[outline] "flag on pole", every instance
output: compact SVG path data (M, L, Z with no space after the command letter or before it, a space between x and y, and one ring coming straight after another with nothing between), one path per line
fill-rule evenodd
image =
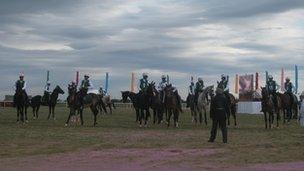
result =
M298 90L298 67L299 66L295 65L295 91L297 94Z
M131 75L131 85L130 90L131 92L135 92L135 73L132 72Z
M167 80L168 84L170 84L169 77L169 75L167 75Z
M260 73L256 72L256 77L255 88L256 90L259 89L259 74Z
M239 90L239 79L238 74L236 74L235 81L235 93L238 94Z
M109 74L110 73L106 72L106 76L105 85L105 92L108 93L109 81Z
M282 67L281 72L281 91L284 91L284 70Z
M76 71L76 79L75 80L76 86L78 86L79 80L79 71Z
M50 73L48 69L47 72L47 81L46 79L47 83L50 79L49 78L49 73Z

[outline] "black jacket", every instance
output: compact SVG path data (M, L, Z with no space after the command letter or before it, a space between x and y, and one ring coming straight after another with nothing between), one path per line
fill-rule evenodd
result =
M210 118L215 119L226 119L227 114L230 112L228 99L223 95L225 94L218 94L212 99L210 109Z

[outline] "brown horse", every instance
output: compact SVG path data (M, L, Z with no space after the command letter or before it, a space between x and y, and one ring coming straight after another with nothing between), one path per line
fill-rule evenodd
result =
M272 126L274 119L274 113L278 114L277 115L277 128L279 125L279 118L280 118L278 110L277 113L275 107L275 106L271 96L268 91L265 87L261 87L262 93L262 98L261 103L262 107L262 111L264 114L265 125L265 129L267 129L269 127L270 130L272 127ZM268 118L267 116L268 113ZM268 123L267 121L268 119Z
M173 113L174 126L177 127L180 125L178 124L179 118L179 114L180 110L178 106L178 100L176 96L176 94L174 94L172 86L168 86L170 85L166 86L164 90L165 96L165 107L168 113L167 124L168 128L170 126L170 122L171 116Z
M106 106L104 107L108 107L110 110L110 114L112 114L112 109L113 111L112 107L115 109L116 108L114 102L111 100L110 95L106 95L102 97L102 103ZM106 112L106 109L105 110Z
M67 120L65 126L68 126L69 121L71 117L72 116L76 115L76 112L79 112L80 116L81 124L82 126L84 124L83 117L83 112L84 108L90 108L94 116L94 119L93 126L96 126L97 122L97 114L99 113L98 109L99 103L100 105L100 100L98 95L93 93L89 93L84 96L83 95L84 92L80 91L75 94L70 94L69 103L70 112ZM74 96L73 97L73 98L70 97Z
M282 108L280 108L283 113L283 123L285 123L287 118L287 122L291 122L290 121L292 117L292 100L290 96L288 94L284 93L285 94L281 93L278 93L278 95L280 102L281 106L280 107Z

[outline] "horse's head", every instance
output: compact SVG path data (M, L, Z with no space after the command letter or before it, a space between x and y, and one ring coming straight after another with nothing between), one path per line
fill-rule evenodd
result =
M269 93L266 87L261 87L262 98L264 99L269 97Z
M64 94L64 92L61 88L61 87L57 85L54 90L54 92L58 93L59 94Z
M155 82L152 81L148 86L147 89L147 94L153 96L154 94L155 86Z
M129 91L121 91L122 97L123 104L124 103L126 103L130 93Z
M68 91L69 95L76 93L77 89L76 87L70 84L68 86Z
M164 88L164 92L167 98L168 97L169 97L174 95L173 88L171 84L169 84Z

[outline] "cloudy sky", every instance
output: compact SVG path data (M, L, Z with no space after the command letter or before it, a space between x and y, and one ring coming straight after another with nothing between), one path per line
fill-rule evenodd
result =
M231 1L223 0L127 0L119 1L79 0L0 0L0 71L1 75L0 92L0 100L6 94L13 94L13 85L20 72L24 72L29 85L28 94L42 94L46 78L46 70L50 70L52 85L60 85L66 89L67 84L75 78L75 72L79 69L81 76L85 73L90 74L95 87L104 84L105 72L110 72L110 93L116 97L120 97L120 90L130 90L130 82L131 72L135 72L138 79L143 71L149 73L151 80L158 81L161 74L168 74L181 93L185 97L191 74L195 77L202 76L207 84L214 84L222 73L228 74L232 77L236 74L243 74L257 72L263 74L266 69L279 81L280 68L285 68L287 74L293 79L293 69L295 64L302 65L304 61L304 0L235 0ZM233 87L233 77L229 86Z

